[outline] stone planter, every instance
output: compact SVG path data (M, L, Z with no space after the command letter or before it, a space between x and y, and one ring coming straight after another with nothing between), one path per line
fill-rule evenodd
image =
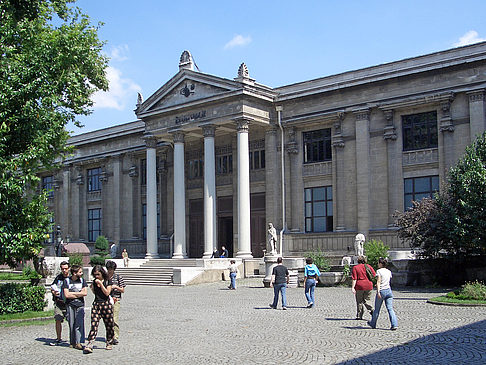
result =
M319 278L320 282L319 286L332 286L345 282L346 278L344 276L343 272L322 272Z

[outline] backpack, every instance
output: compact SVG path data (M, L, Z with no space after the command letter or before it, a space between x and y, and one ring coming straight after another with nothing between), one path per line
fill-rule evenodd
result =
M365 265L366 275L369 281L371 281L373 284L375 280L375 277L374 277L371 269L369 265L367 264L363 264Z

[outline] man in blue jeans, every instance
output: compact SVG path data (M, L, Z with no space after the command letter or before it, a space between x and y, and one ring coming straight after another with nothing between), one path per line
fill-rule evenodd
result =
M282 300L282 309L285 310L287 309L286 296L286 288L289 281L289 272L287 268L283 265L283 261L282 257L277 257L277 265L273 268L271 280L270 285L274 287L274 297L273 304L270 305L271 308L276 309L277 307L279 296L279 292L281 292Z

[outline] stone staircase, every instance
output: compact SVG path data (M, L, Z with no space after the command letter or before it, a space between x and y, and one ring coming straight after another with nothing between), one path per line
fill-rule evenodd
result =
M139 285L162 286L172 285L173 267L197 267L196 259L151 259L137 268L129 268L119 267L116 272L122 276L123 276L126 285Z

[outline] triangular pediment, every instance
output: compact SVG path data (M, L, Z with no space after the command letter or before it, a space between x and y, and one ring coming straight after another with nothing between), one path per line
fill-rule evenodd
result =
M159 111L163 112L166 109L170 109L199 101L209 100L213 98L222 97L238 89L239 84L231 80L220 78L214 76L186 70L183 70L176 75L163 86L141 105L137 111L137 115Z

